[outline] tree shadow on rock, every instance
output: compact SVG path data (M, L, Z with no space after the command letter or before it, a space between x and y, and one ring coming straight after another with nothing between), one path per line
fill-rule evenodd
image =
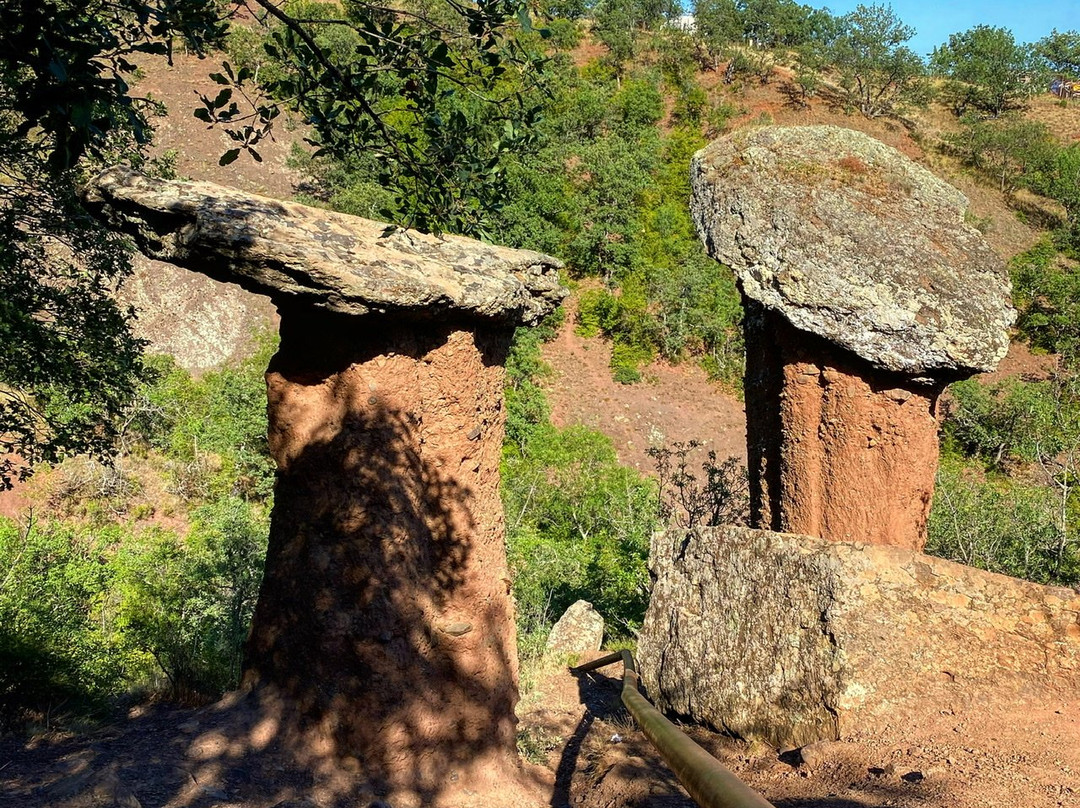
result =
M480 780L514 775L515 639L505 576L497 472L501 429L485 432L500 404L470 390L471 377L503 363L509 333L467 336L449 326L399 327L321 315L304 317L293 313L283 316L282 346L269 371L271 438L279 468L265 578L247 650L244 680L301 763L317 771L352 771L378 795L405 794L425 805L436 803L444 790L482 787Z

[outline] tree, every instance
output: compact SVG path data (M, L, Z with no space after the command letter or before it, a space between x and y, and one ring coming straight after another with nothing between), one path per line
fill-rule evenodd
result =
M1080 77L1080 32L1073 30L1058 32L1055 28L1051 34L1038 41L1035 45L1035 53L1046 61L1051 71L1064 77L1071 78Z
M889 7L880 5L868 6L858 5L854 11L841 18L838 33L828 50L830 60L840 73L842 87L847 94L849 102L868 118L877 117L891 112L905 102L922 103L925 90L923 81L924 71L923 63L913 51L903 44L915 35L914 29L904 24Z
M948 42L935 49L931 58L931 66L934 73L951 79L950 89L956 111L961 114L970 107L995 117L1022 104L1025 99L1043 90L1043 75L1045 68L1031 46L1017 44L1011 32L1004 28L979 25L965 32L951 35Z
M214 6L204 0L128 0L76 2L69 0L0 0L0 346L0 488L29 473L33 464L80 452L105 453L116 431L118 419L140 375L140 342L130 334L131 313L118 307L110 292L131 270L128 247L83 213L74 185L91 160L139 160L150 135L147 117L155 108L149 100L129 94L128 80L134 72L136 55L169 55L175 36L199 53L219 41L224 32Z
M696 32L710 58L712 69L716 70L733 42L741 41L743 30L742 23L736 0L695 0L693 8Z
M955 134L946 135L945 139L966 163L997 182L1002 193L1013 193L1019 188L1031 183L1033 177L1041 176L1048 163L1053 160L1056 144L1046 125L1038 121L1028 120L1016 114L1006 115L990 120L981 119L969 114L962 119L962 130Z
M1080 144L1074 143L1056 148L1044 171L1032 178L1029 184L1033 190L1059 202L1065 210L1066 220L1061 234L1064 238L1066 247L1075 254L1080 254Z
M753 43L765 48L794 47L816 39L823 39L832 24L833 18L826 10L820 10L788 0L737 0L744 36Z
M131 270L129 248L86 215L74 189L95 161L144 163L143 150L152 136L148 118L157 106L128 92L137 56L171 54L174 39L200 55L223 43L227 25L218 0L0 0L0 345L0 486L29 471L32 464L82 452L107 454L124 407L142 375L141 343L131 335L132 312L117 307L111 292ZM257 88L253 72L225 65L214 77L222 89L196 112L207 123L226 125L237 146L222 156L225 164L246 151L258 160L257 143L268 134L283 104L299 110L312 127L322 152L344 159L358 155L378 165L381 184L395 193L398 222L426 229L483 234L487 215L503 195L501 160L528 142L534 111L522 90L534 81L541 62L512 35L530 23L523 5L515 0L385 7L360 1L339 5L296 2L280 7L269 0L251 0L271 32L264 46L276 69L262 72L263 84ZM256 110L246 117L233 97L247 92Z
M597 5L594 13L595 19L594 34L609 50L610 59L620 69L622 64L632 58L638 37L643 31L656 29L663 20L673 18L677 13L677 7L673 0L604 0Z
M317 153L340 160L367 159L379 168L378 182L394 192L401 224L427 231L485 236L489 212L505 197L501 163L506 156L528 147L539 108L529 90L536 85L543 61L519 32L532 30L524 0L487 0L476 5L452 0L408 2L391 7L367 2L336 4L299 0L281 5L270 0L249 0L269 34L263 48L283 69L259 83L254 72L224 64L222 72L211 75L223 88L214 98L204 97L196 115L211 125L224 125L237 146L222 157L227 164L245 151L258 160L257 144L268 135L283 106L296 110L314 128ZM238 93L250 99L255 113L245 114L233 99Z

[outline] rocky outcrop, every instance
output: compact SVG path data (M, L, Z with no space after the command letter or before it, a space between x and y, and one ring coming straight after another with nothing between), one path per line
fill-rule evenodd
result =
M808 537L728 527L694 531L674 530L654 536L649 562L656 583L639 641L638 662L649 694L661 708L719 729L789 748L843 736L856 727L865 732L972 704L1064 696L1080 687L1080 595L1075 590L1040 586L899 548L830 542Z
M265 575L245 656L243 682L268 713L267 721L309 768L336 762L397 805L461 805L490 792L490 804L510 803L518 775L516 749L517 660L498 476L503 429L504 361L515 324L535 321L562 300L553 258L461 240L387 230L385 225L199 183L167 183L115 169L100 176L86 196L102 217L133 234L146 253L270 294L281 314L281 345L267 372L270 447L278 468Z
M992 367L1005 355L1013 315L1005 266L977 231L965 223L966 199L957 191L893 149L856 131L819 126L795 128L767 127L741 131L713 143L695 155L692 167L693 217L710 254L734 268L746 307L748 452L751 477L751 512L755 526L844 539L922 548L937 460L936 401L945 384Z
M85 204L117 229L130 234L144 255L241 285L246 289L316 310L352 315L389 314L429 320L462 315L511 323L533 324L559 304L565 293L557 280L558 261L535 252L499 247L456 236L430 236L357 217L249 194L206 182L162 182L121 167L113 167L93 179L84 194Z

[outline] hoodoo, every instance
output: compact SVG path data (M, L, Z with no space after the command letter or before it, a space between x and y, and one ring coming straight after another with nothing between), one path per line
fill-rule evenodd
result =
M893 149L859 132L831 126L750 128L714 142L697 154L692 163L693 215L709 254L734 269L745 302L746 390L752 521L755 527L806 534L830 539L923 548L938 456L937 401L947 383L994 368L1006 352L1014 315L1005 265L977 230L964 221L968 201L961 193Z
M206 183L162 182L120 168L101 174L86 191L87 204L115 227L131 234L144 253L271 296L281 312L281 346L267 373L270 448L278 467L265 576L246 653L243 680L287 741L311 759L339 759L397 804L452 805L510 803L517 769L514 708L517 698L517 662L498 481L503 425L504 361L514 326L537 321L561 302L557 260L539 254L491 246L465 238L421 235L375 222L242 193Z

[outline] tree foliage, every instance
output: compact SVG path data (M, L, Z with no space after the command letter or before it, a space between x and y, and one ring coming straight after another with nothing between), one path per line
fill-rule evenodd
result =
M966 164L996 183L1002 193L1010 194L1023 187L1030 187L1054 160L1057 144L1045 124L1013 114L987 120L969 113L962 118L960 131L945 136L945 141Z
M269 0L252 0L267 31L262 47L277 69L263 74L225 62L222 71L211 76L223 87L215 97L204 96L197 116L211 125L223 125L237 145L221 158L228 163L245 151L258 160L257 144L269 134L282 106L297 110L313 129L313 141L321 153L342 161L362 159L373 165L379 183L394 192L399 223L423 230L484 235L488 215L506 196L502 163L505 156L526 149L537 111L531 90L537 82L542 60L532 49L532 39L518 34L532 30L529 15L520 0L488 0L475 4L446 0L439 3L407 3L393 7L364 2L348 2L344 6L301 0L280 5ZM235 99L244 94L256 111L248 114Z
M130 255L124 243L91 220L83 211L74 187L88 160L142 160L140 150L149 140L148 115L156 108L151 101L128 92L137 56L170 54L174 37L198 52L219 41L224 32L215 7L204 0L90 2L6 0L0 4L0 345L0 487L29 472L35 462L54 462L74 452L105 453L115 435L120 415L139 378L141 343L130 334L131 313L119 308L109 293L130 271Z
M840 74L840 83L847 96L848 102L865 116L871 118L897 111L905 104L917 105L925 102L924 66L921 60L905 43L914 36L914 29L904 24L888 6L876 5L869 6L859 5L854 11L841 18L837 35L828 47L828 60Z
M1053 29L1051 33L1037 42L1035 46L1036 53L1045 61L1052 72L1067 78L1075 78L1080 77L1080 32L1073 30L1062 32Z
M1059 354L1069 366L1080 367L1080 263L1060 254L1052 238L1044 237L1034 248L1016 256L1010 263L1010 272L1013 283L1013 298L1018 310L1017 326L1023 338L1036 350Z
M964 32L951 35L948 42L935 49L930 60L934 72L951 80L949 92L957 114L963 114L968 108L996 117L1011 109L1017 108L1026 98L1044 91L1044 71L1042 63L1031 46L1017 43L1009 29L979 25Z

